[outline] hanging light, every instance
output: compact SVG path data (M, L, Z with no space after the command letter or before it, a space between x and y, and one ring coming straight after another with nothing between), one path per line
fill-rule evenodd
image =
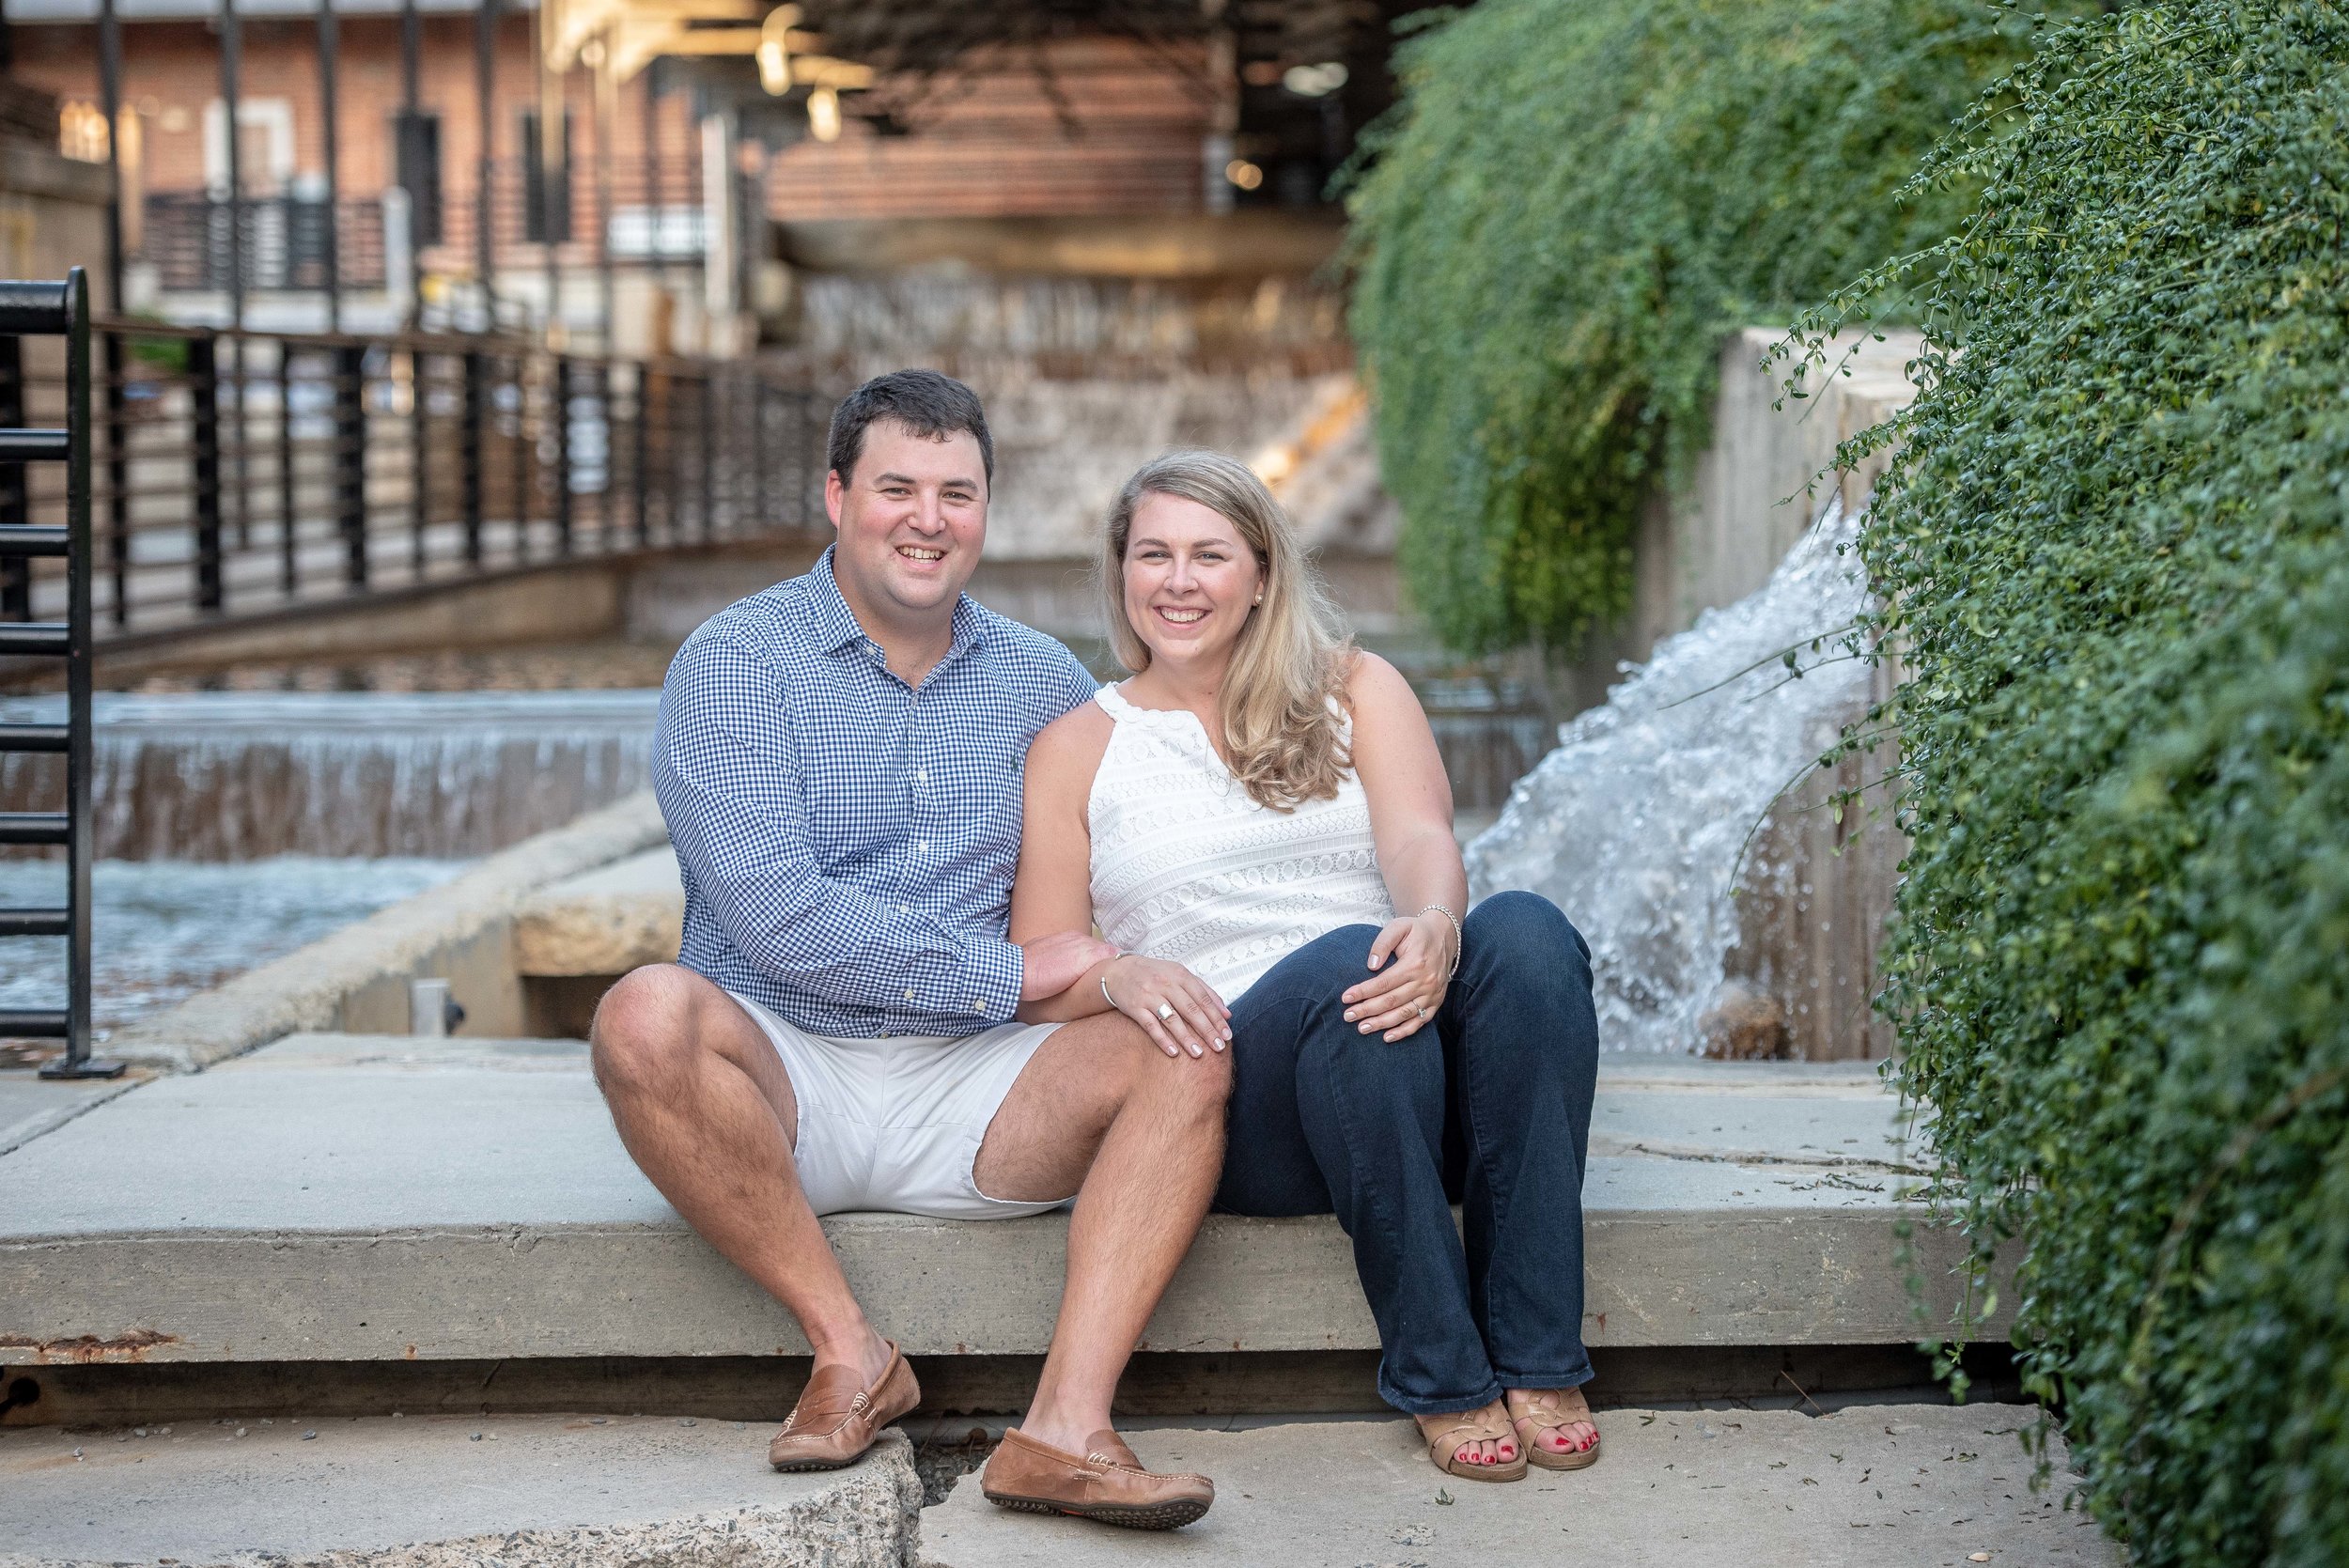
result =
M754 55L762 89L770 96L781 96L788 92L792 86L788 33L800 21L801 12L798 5L782 5L770 11L763 21Z
M807 101L807 112L811 133L817 141L826 143L835 142L841 133L842 119L836 88L827 85L819 85L810 90Z

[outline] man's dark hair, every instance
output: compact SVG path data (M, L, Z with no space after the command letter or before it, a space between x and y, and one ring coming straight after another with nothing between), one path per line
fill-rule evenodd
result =
M876 420L889 418L922 439L942 439L957 433L970 433L978 443L990 489L993 467L993 445L980 399L967 385L940 372L925 369L896 370L869 380L841 401L832 418L828 445L828 465L846 484L862 454L866 429Z

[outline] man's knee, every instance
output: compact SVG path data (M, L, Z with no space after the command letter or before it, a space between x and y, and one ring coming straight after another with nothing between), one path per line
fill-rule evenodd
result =
M645 965L624 976L599 1001L590 1032L591 1064L598 1083L606 1094L641 1092L654 1088L676 1073L699 1048L695 1024L700 1002L695 976L673 964Z
M1232 1054L1228 1043L1223 1049L1207 1048L1197 1058L1185 1049L1171 1057L1137 1026L1128 1025L1120 1035L1120 1047L1129 1065L1128 1096L1144 1098L1160 1107L1221 1125L1233 1085Z

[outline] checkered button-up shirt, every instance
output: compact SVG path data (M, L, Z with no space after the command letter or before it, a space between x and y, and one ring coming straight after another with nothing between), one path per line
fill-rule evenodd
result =
M915 689L895 676L840 594L829 550L812 571L740 601L710 619L681 647L664 681L653 753L654 784L679 861L686 898L680 963L814 1033L845 1037L967 1034L1011 1019L1019 1000L1023 955L1004 939L1021 830L1024 755L1036 730L1093 696L1095 680L1061 643L962 598L954 612L952 649Z

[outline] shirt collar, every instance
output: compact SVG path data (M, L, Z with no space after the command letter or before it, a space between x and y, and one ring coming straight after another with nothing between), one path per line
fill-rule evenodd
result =
M835 547L828 546L809 575L810 591L807 602L813 618L816 647L822 653L835 653L848 646L867 642L867 635L841 593L832 567ZM941 664L957 660L983 640L984 621L975 603L965 594L959 596L953 613L953 642Z

